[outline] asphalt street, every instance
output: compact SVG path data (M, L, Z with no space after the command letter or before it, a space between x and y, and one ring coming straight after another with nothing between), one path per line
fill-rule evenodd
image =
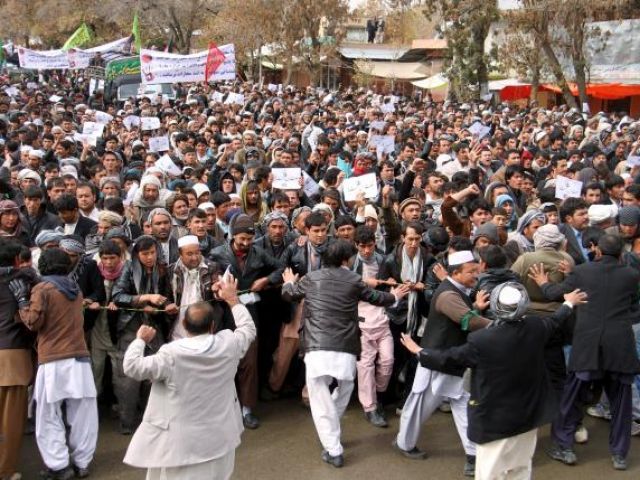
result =
M391 444L398 427L399 418L389 411L390 427L386 429L376 428L367 423L358 404L353 402L343 418L343 442L345 449L345 466L341 470L331 467L320 460L321 447L317 439L309 411L293 400L282 400L260 405L256 412L262 420L262 426L254 431L244 431L241 447L237 450L234 480L269 480L284 479L323 480L432 479L463 479L462 472L464 457L451 415L438 412L424 425L419 446L429 454L426 460L408 460L392 450ZM629 461L630 468L625 473L612 470L607 448L608 422L587 417L585 423L590 433L589 443L576 447L579 464L570 468L548 458L542 450L549 444L548 427L540 432L537 451L534 461L534 479L588 480L603 479L611 480L640 479L640 437L633 438ZM99 442L90 478L105 480L143 480L145 475L144 471L125 466L122 460L130 438L118 434L116 420L107 417L101 422ZM33 436L26 436L21 465L24 480L37 480L42 464Z

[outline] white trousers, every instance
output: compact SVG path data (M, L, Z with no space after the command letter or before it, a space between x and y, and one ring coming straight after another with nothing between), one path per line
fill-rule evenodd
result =
M67 399L51 403L47 403L42 389L42 398L36 398L36 439L39 450L45 464L49 469L58 470L68 467L71 463L81 468L87 468L92 460L95 452L98 436L98 415L96 398ZM65 408L66 423L70 428L67 445L66 429L62 411L63 403Z
M157 468L151 468L147 470L146 480L229 480L234 470L235 450L233 450L224 456L207 462L191 465L179 467Z
M340 420L348 405L354 386L354 380L337 380L338 385L331 394L328 388L335 378L328 376L310 377L307 374L306 381L309 397L310 408L317 433L323 448L332 456L340 455L344 452L340 441L341 433Z
M421 391L417 392L415 388L410 393L403 407L400 423L400 428L396 440L398 447L404 450L412 450L416 445L419 437L422 424L427 421L435 410L446 400L450 402L455 425L466 454L471 455L476 455L476 445L468 439L467 434L468 421L467 416L467 404L469 400L469 393L464 390L460 397L454 398L443 395L434 394L431 385Z
M535 450L537 438L537 428L527 432L511 437L483 444L477 446L477 451L475 475L475 480L530 480L532 473L532 460Z

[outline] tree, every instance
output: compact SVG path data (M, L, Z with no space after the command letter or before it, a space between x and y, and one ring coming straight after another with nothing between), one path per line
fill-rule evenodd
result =
M442 33L447 40L449 52L445 65L448 69L446 73L455 96L463 99L488 93L489 66L489 56L485 51L485 42L493 22L498 19L497 4L495 0L436 0L425 4L424 12L427 18L439 18L443 21ZM474 93L469 90L469 86L475 86L478 90Z
M629 2L615 2L600 0L523 0L523 8L507 12L505 16L512 32L525 34L530 37L541 50L543 63L550 72L561 90L565 103L573 108L579 109L588 102L587 89L589 74L589 53L587 49L599 43L602 49L606 43L606 36L596 27L589 24L595 20L610 20L625 15ZM575 82L578 92L579 104L573 95L569 83L571 81Z
M271 0L228 0L227 4L223 7L213 25L213 29L226 41L233 41L236 45L237 57L249 58L251 66L250 71L254 79L260 77L257 73L261 57L259 53L262 46L267 45L272 53L272 61L281 62L287 66L287 77L285 83L289 82L294 62L309 73L313 84L319 83L322 64L327 62L333 56L344 34L341 28L348 16L348 4L346 0L280 0L276 8Z

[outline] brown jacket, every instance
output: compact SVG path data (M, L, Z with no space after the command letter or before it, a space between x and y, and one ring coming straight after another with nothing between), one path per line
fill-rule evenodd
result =
M89 356L83 330L83 298L81 292L72 302L52 284L47 282L42 282L33 287L31 294L31 303L27 312L23 312L21 316L23 321L30 330L37 332L37 340L38 360L40 364L62 359Z

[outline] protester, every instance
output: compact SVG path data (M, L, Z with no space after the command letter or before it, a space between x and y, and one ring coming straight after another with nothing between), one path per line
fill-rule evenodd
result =
M255 338L256 328L248 310L238 300L237 280L230 275L211 286L218 298L231 308L236 330L220 330L222 316L221 307L203 302L195 302L187 308L181 322L187 336L163 346L154 355L144 356L145 347L152 342L157 332L152 326L142 325L125 353L124 362L124 373L138 381L151 380L152 384L149 400L142 422L133 437L124 460L129 465L147 469L147 480L188 479L192 480L229 479L234 471L235 449L239 446L242 430L241 413L235 397L234 377L240 361Z
M27 327L37 333L38 357L38 369L33 396L36 402L36 439L47 470L44 477L54 480L87 477L98 439L98 426L97 395L91 369L90 356L84 337L82 309L83 297L77 283L68 276L72 267L71 259L63 250L54 248L44 252L39 259L39 270L43 280L30 290L25 280L16 280L8 286L20 307L20 317ZM63 418L62 407L66 413Z
M640 272L639 198L640 170L636 165L640 123L624 111L579 112L562 105L518 104L491 100L434 102L431 95L384 94L346 84L336 90L251 83L240 81L174 84L174 96L117 100L109 89L90 92L87 72L77 69L42 72L42 79L0 75L0 233L4 240L16 240L24 245L17 268L38 267L40 256L60 245L75 261L71 276L86 300L78 314L84 317L85 340L91 340L92 366L105 422L112 411L120 417L122 433L133 433L140 420L149 384L124 376L122 358L141 325L150 325L158 331L145 352L151 355L180 331L186 308L195 301L215 302L209 286L229 269L241 284L242 298L256 322L257 336L239 367L239 395L246 426L258 426L259 397L275 401L292 396L305 398L306 364L298 356L306 301L287 303L282 299L281 272L286 266L302 278L324 268L323 254L341 237L357 244L360 225L374 232L374 252L370 241L349 267L382 290L404 283L411 290L398 304L382 308L364 306L359 344L376 337L383 344L365 347L357 369L365 377L360 386L367 422L382 425L392 409L402 413L398 446L414 454L421 423L431 414L418 406L452 408L468 458L467 473L472 470L474 448L467 436L461 375L426 369L400 345L401 333L410 333L414 341L433 349L465 344L468 330L459 327L480 289L495 290L505 281L520 280L531 298L529 315L545 315L557 309L562 295L549 297L528 275L531 265L543 262L554 289L576 275L569 270L599 264L598 241L607 233L624 240L623 264ZM570 324L547 345L546 364L558 395L565 375L565 351L581 349ZM277 169L298 168L299 181L281 190ZM490 308L469 319L471 327L481 327L494 316ZM144 116L159 120L159 128L143 131L138 124ZM636 359L630 352L619 368L632 376ZM606 299L590 293L589 309L607 308ZM449 265L448 258L467 251L468 266ZM93 142L79 141L96 124L104 125ZM151 152L161 136L170 141L165 151ZM230 309L222 306L224 327L233 327ZM636 317L627 338L638 341L639 323ZM110 56L105 53L94 63L108 68ZM565 190L562 177L583 183ZM640 400L633 400L634 419L640 419ZM590 349L584 356L591 362L598 361L598 354ZM579 429L573 440L586 441L586 433ZM370 358L374 353L381 359L378 370ZM615 282L613 295L626 291ZM640 424L629 421L632 431L640 431ZM393 351L389 348L387 327L393 339Z
M528 306L528 296L522 285L514 282L505 282L495 288L490 296L490 308L496 318L491 328L477 330L469 335L465 344L444 350L419 347L408 335L404 334L402 340L407 350L418 356L422 366L438 371L454 365L471 369L470 406L468 433L469 439L477 444L475 480L492 480L498 478L531 478L532 460L537 438L537 428L552 420L555 401L543 360L545 343L569 316L573 308L586 302L586 294L577 290L564 295L565 302L553 315L546 317L525 316Z
M408 286L401 285L387 293L371 289L362 280L360 276L348 270L348 263L353 253L353 246L345 240L338 240L329 246L323 256L325 267L308 273L297 283L298 276L289 268L283 273L283 296L292 300L305 299L305 314L303 325L306 377L312 416L323 449L322 460L338 468L344 465L343 449L340 439L340 419L346 410L353 388L356 369L356 357L360 350L358 338L357 313L359 300L380 306L390 306L408 293ZM335 379L337 386L331 393L329 387Z

